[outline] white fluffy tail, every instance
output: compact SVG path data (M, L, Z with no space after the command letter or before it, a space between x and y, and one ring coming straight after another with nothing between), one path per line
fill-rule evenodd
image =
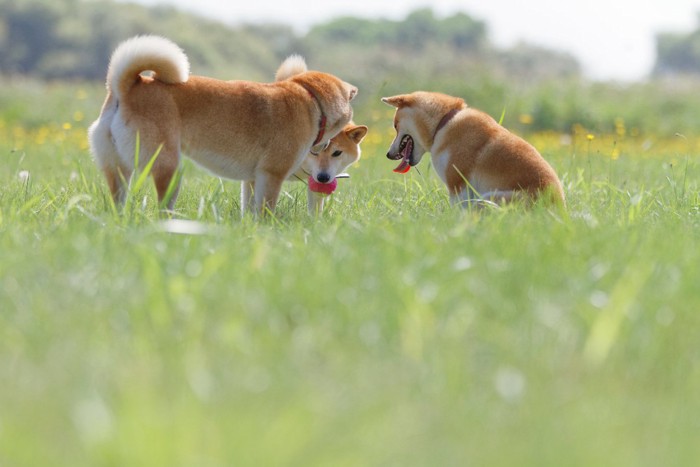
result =
M107 88L120 100L136 82L139 74L148 71L153 71L157 80L167 83L182 83L188 81L189 71L189 62L187 56L174 42L159 36L137 36L121 43L114 52L111 58L107 76Z
M276 81L282 81L297 75L308 71L308 68L304 58L299 55L291 55L281 64L276 73L275 78Z

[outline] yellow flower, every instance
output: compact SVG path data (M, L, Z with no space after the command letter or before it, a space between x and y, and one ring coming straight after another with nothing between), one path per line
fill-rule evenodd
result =
M519 117L519 121L521 124L528 125L532 124L534 120L531 114L521 114Z
M586 132L585 128L579 123L577 123L572 126L572 130L575 135L581 134Z
M593 141L595 139L595 135L591 134L593 133L588 133L586 136L587 140L589 141Z
M39 130L35 132L35 136L34 140L37 145L41 145L45 144L47 140L50 135L50 130L48 127L44 126L40 128L39 129Z
M623 118L619 117L615 119L615 131L617 135L621 137L625 136L626 132L626 128L625 123Z

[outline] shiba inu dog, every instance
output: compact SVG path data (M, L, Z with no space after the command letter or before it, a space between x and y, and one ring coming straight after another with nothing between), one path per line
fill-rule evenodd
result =
M351 165L359 160L361 155L360 144L369 129L365 126L358 126L351 122L343 128L343 130L330 140L328 145L319 151L311 150L298 170L288 178L292 181L302 181L307 182L307 191L308 209L310 214L320 214L323 210L325 197L334 191L337 185L337 178L342 178L347 176L344 172ZM279 68L275 77L276 81L283 81L307 72L307 66L304 59L296 54L286 59ZM251 204L255 185L254 179L242 182L241 205L244 210Z
M542 196L546 196L563 205L564 197L562 186L555 172L534 147L521 138L509 132L487 114L467 106L462 99L438 93L428 92L416 92L411 94L399 95L381 99L386 103L396 108L394 123L397 135L387 154L388 159L401 161L395 172L405 173L418 163L426 152L430 151L435 170L448 189L452 203L465 205L474 204L506 203L517 199L529 203Z
M289 181L300 181L307 182L307 191L308 209L310 214L322 214L326 196L334 192L337 185L337 179L349 177L344 173L348 167L358 161L361 156L360 144L369 129L365 126L360 126L349 123L340 133L330 140L329 144L323 149L317 153L309 153L299 169L289 177ZM242 182L241 204L244 208L251 203L255 185L254 181Z
M337 179L348 177L344 172L353 164L357 162L361 156L360 144L368 132L368 128L363 125L355 125L350 123L339 134L332 138L328 147L317 154L310 153L302 164L301 169L294 174L297 179L307 175L308 179L307 188L309 212L313 214L323 212L325 196L333 192L337 183Z
M100 115L89 129L89 141L96 161L103 171L115 202L122 202L126 193L125 183L133 172L136 159L142 169L157 152L151 171L159 200L172 210L178 191L177 172L182 151L200 165L223 178L255 181L253 209L257 212L274 209L283 181L298 170L312 147L324 148L332 137L338 134L352 118L351 101L357 93L357 88L332 75L315 71L304 72L282 81L267 84L245 81L224 81L198 76L190 76L188 59L182 50L170 40L155 36L140 36L128 40L119 45L112 55L107 75L107 96Z

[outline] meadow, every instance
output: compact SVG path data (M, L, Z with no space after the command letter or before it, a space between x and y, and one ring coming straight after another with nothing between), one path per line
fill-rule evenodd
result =
M159 215L151 182L134 188L124 213L114 209L103 180L90 157L84 130L98 113L104 90L97 85L13 84L0 95L0 395L0 466L454 465L617 466L695 465L700 455L700 211L700 134L658 135L628 128L623 114L606 134L575 124L569 132L532 132L525 134L561 175L567 197L567 211L507 209L476 214L450 207L446 192L426 161L405 176L391 173L395 163L383 157L393 136L390 110L377 101L357 113L370 128L361 160L330 201L328 211L318 220L306 214L305 185L288 183L276 217L259 222L239 215L239 183L216 179L186 161L181 194L171 220ZM528 125L528 114L505 114L504 126Z

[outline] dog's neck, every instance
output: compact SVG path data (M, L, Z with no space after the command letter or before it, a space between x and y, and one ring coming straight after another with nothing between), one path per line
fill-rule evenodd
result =
M323 139L325 132L326 128L327 118L324 113L321 104L319 100L313 92L310 87L303 83L299 83L308 93L316 103L319 109L321 115L319 121L319 131L315 140L312 145L312 147L318 145Z
M458 113L463 109L461 108L455 108L450 111L444 115L438 124L434 132L433 136L433 140L434 142L435 138L440 130Z

